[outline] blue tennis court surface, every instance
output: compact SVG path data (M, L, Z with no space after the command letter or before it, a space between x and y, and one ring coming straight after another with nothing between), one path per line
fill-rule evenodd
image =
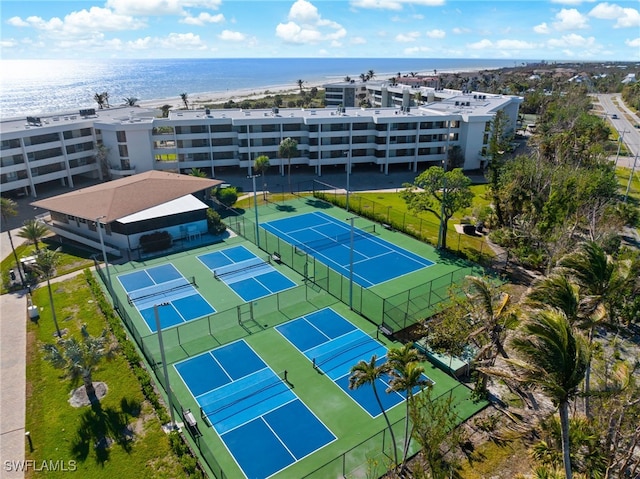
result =
M349 223L342 222L322 212L313 212L280 219L260 224L263 228L321 261L345 276L349 276L351 263L351 229ZM390 243L366 231L354 227L353 270L353 281L364 287L370 287L432 265L433 262Z
M331 431L306 407L289 387L251 348L243 339L173 365L200 406L202 415L206 417L222 439L247 478L266 478L289 466L336 439Z
M126 292L131 304L135 306L152 332L157 332L155 317L154 305L162 305L157 308L162 330L163 329L214 313L215 309L203 298L195 288L171 263L120 275L118 279Z
M380 415L381 411L372 388L368 386L353 390L349 389L350 368L362 360L369 362L374 353L378 358L377 364L383 364L386 360L387 348L375 340L330 308L326 308L275 327L279 332L346 393L373 417ZM385 376L376 380L375 386L385 411L404 401L406 397L405 393L392 391L388 393L390 376ZM423 375L423 382L432 382L428 377ZM414 392L421 390L416 388Z
M297 286L295 283L243 246L233 247L199 256L198 259L213 272L215 277L226 284L247 303L259 298Z

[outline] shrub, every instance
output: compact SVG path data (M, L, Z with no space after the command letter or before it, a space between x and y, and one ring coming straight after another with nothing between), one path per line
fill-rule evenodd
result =
M238 191L236 187L226 187L228 188L219 189L219 188L215 190L215 196L219 202L228 207L231 207L237 201L238 197Z
M206 213L208 230L211 234L215 235L219 235L226 231L226 225L222 221L220 215L216 211L211 208L209 208Z
M172 239L170 234L166 231L156 231L156 232L140 236L140 246L144 252L150 252L161 251L170 248L172 243Z

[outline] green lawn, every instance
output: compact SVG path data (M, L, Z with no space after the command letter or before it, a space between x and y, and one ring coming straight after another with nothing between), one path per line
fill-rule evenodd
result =
M137 380L120 353L111 361L101 363L94 374L94 381L104 381L108 387L108 393L99 403L91 407L74 408L68 402L71 391L78 386L65 377L62 371L55 369L42 358L42 344L55 342L55 333L46 285L35 290L33 300L40 310L40 318L37 323L30 321L28 325L26 430L30 431L34 450L27 449L27 459L34 459L38 464L46 460L64 460L68 467L74 460L80 477L113 479L123 477L152 478L168 478L185 477L182 468L170 448L168 437L162 430L151 406L144 398ZM70 335L78 335L81 324L86 323L91 334L98 335L107 326L82 275L53 285L55 307L60 328L67 329ZM95 444L106 436L115 441L109 448L96 448ZM37 474L49 477L68 477L68 472L51 471ZM133 440L127 439L124 433L127 426L134 432Z
M94 264L91 256L96 253L66 244L61 244L54 241L49 237L39 244L39 248L47 248L51 250L59 249L59 264L57 269L56 276L60 276L92 266ZM2 287L0 294L5 294L8 290L8 278L9 270L16 269L16 263L12 252L0 262L0 271L2 279ZM35 247L31 244L24 243L15 248L18 259L34 255L36 254ZM16 279L20 280L18 274Z

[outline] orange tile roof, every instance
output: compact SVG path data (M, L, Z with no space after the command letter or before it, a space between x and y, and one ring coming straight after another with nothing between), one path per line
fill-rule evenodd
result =
M158 171L151 171L85 188L31 203L34 206L60 213L70 215L89 220L103 217L102 222L107 223L181 197L193 193L215 187L223 183L221 180L211 179Z

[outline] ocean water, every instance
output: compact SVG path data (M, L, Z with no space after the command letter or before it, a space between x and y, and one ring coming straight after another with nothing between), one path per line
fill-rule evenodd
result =
M181 105L180 94L185 92L191 97L204 93L220 93L240 89L255 89L256 94L274 87L290 85L295 89L299 79L309 83L317 83L342 80L347 75L357 79L360 74L373 70L377 79L385 79L398 72L405 74L411 72L430 74L434 71L471 71L477 69L495 69L514 65L514 60L482 59L448 59L296 58L264 59L207 59L81 60L0 60L0 117L5 118L43 114L97 107L93 98L95 94L108 91L112 106L123 104L124 97L135 97L142 101L174 99L174 106Z

